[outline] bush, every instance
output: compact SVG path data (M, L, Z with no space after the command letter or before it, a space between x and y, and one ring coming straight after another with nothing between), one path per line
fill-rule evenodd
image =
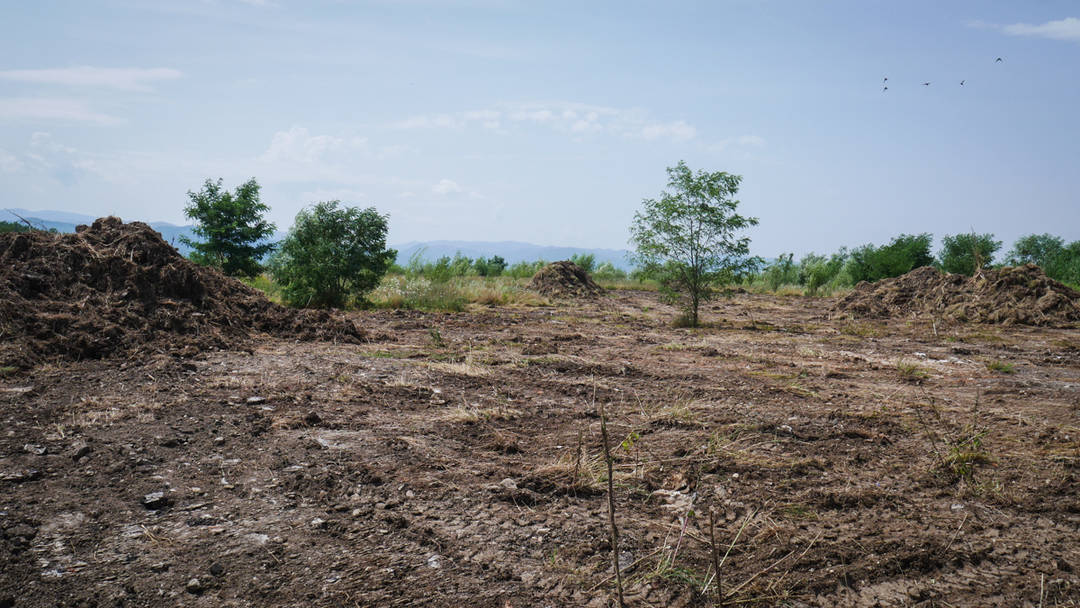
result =
M507 267L506 261L500 256L495 255L488 258L478 257L473 264L474 271L477 276L486 277L496 277L501 275Z
M887 245L880 247L868 244L853 250L848 257L845 268L853 283L864 281L872 282L905 274L916 268L932 265L934 260L930 252L933 236L927 232L919 235L910 235L902 234L894 239Z
M574 254L570 257L570 261L575 264L588 274L592 274L596 266L595 258L595 254Z
M283 301L293 306L314 307L344 307L350 300L361 301L365 293L375 288L396 257L396 251L386 248L388 217L377 213L375 209L339 208L339 201L319 202L296 215L294 225L271 262L272 276L281 285Z
M775 262L766 267L762 275L765 283L769 290L775 292L783 285L790 285L798 282L798 273L793 261L794 253L786 253L779 256Z
M619 281L627 279L627 272L614 266L611 262L603 262L597 266L591 273L595 281Z
M846 248L828 258L813 253L807 254L799 263L799 284L805 287L806 294L813 296L823 291L831 291L831 289L847 283L849 279L848 275L842 273L848 257Z
M986 269L990 267L995 253L1000 249L1002 242L993 240L993 234L980 234L969 233L942 237L943 247L939 255L939 262L942 270L946 272L969 275L974 275L976 268Z
M517 279L530 278L548 263L542 260L533 262L519 262L510 266L507 270L505 274Z
M26 232L31 230L31 227L26 224L19 222L0 221L0 233L21 232Z

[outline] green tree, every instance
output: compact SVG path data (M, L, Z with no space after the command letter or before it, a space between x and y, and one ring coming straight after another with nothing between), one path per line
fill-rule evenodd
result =
M793 260L794 253L781 253L777 259L764 270L763 276L768 287L771 291L776 292L783 284L794 284L797 280L797 275L795 266Z
M271 274L282 287L283 298L289 305L316 308L345 306L350 300L361 301L365 293L375 288L396 258L397 251L385 248L389 216L379 214L374 208L361 209L349 207L339 207L340 201L319 202L299 212L291 229L271 261Z
M500 256L494 255L489 258L477 257L474 263L474 270L477 275L482 277L489 276L493 277L500 276L507 267L507 262Z
M193 248L190 258L197 263L218 268L228 275L253 277L261 271L259 260L276 246L266 240L274 233L276 226L263 218L269 207L258 200L260 187L254 178L239 186L232 194L223 188L223 180L214 181L207 179L199 192L188 191L189 203L184 210L186 216L195 221L193 233L204 240L198 241L185 236L180 237L181 242Z
M851 251L845 268L854 282L866 281L873 282L885 278L900 276L916 268L933 265L934 259L931 252L933 237L927 232L917 235L902 234L896 237L887 245L879 247L868 244Z
M0 221L0 233L19 232L26 232L31 230L30 226L20 222L16 222Z
M944 272L973 275L977 268L984 269L990 267L995 253L1002 247L1002 241L995 241L992 234L982 234L969 233L950 236L944 236L942 240L943 247L939 254L939 263Z
M743 217L736 213L739 202L735 199L742 177L724 172L693 172L681 161L675 166L667 169L671 191L663 191L659 199L643 199L643 211L636 212L630 231L636 259L647 275L658 280L665 295L683 305L686 323L696 327L699 323L699 306L712 297L716 288L735 282L756 267L758 260L749 256L749 237L738 236L738 232L758 224L757 218Z
M1065 247L1064 239L1048 234L1037 235L1033 234L1022 237L1016 241L1012 249L1007 255L1006 263L1010 265L1036 264L1046 270L1055 258L1061 254Z
M574 254L570 257L570 261L579 267L588 274L592 274L596 266L596 262L595 255L591 253L581 253L579 254Z

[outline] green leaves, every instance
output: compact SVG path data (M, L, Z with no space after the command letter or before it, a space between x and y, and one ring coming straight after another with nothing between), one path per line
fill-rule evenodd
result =
M253 177L231 193L224 189L222 178L214 182L208 178L199 192L187 192L190 202L185 208L185 215L196 222L193 232L204 240L198 241L182 236L180 241L193 248L190 258L197 263L220 268L226 275L253 277L261 271L259 259L274 249L274 244L266 241L277 228L262 217L270 208L259 201L259 185Z
M344 307L350 299L357 300L377 285L396 258L397 251L385 248L389 216L381 215L373 208L339 207L339 201L319 202L296 215L295 224L271 261L271 273L283 289L283 297L289 305L305 307Z
M975 273L976 268L989 268L995 253L1002 245L1002 241L995 241L992 234L980 234L969 233L952 236L943 236L942 241L943 247L940 253L940 262L942 269L947 272L971 275Z
M692 172L681 160L676 166L667 168L670 191L661 192L660 199L643 199L643 210L636 213L631 228L631 242L636 248L636 259L646 274L659 280L665 293L683 304L691 326L697 326L699 303L710 298L715 288L730 284L755 267L757 259L749 257L749 237L738 236L739 232L758 223L756 218L739 216L736 212L739 201L733 199L743 178L724 172Z

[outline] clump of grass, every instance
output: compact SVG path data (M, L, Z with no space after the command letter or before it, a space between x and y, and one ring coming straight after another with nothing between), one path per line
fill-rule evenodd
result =
M928 371L917 364L911 363L902 360L897 363L897 370L901 379L907 382L916 383L920 383L929 377Z
M858 323L853 321L845 324L840 327L840 333L844 335L857 336L855 337L868 338L877 337L879 333L878 329L872 325L865 323Z
M563 491L572 492L598 493L603 490L607 481L606 464L602 455L587 453L581 443L573 452L565 452L555 461L537 468L533 473L533 478L549 484Z
M383 282L369 296L369 300L375 307L382 308L433 311L459 312L465 309L467 302L466 298L455 285L447 281L433 281L420 277L393 276L384 278Z
M369 300L376 308L461 312L470 304L493 306L546 306L552 304L549 300L524 286L523 282L510 276L490 277L471 276L434 280L421 276L399 275L388 275L369 296Z
M991 371L1006 374L1011 374L1016 372L1013 364L1007 362L996 360L986 361L986 368Z
M977 429L970 425L964 427L963 432L955 437L946 439L947 451L944 458L944 464L956 478L971 481L974 475L976 465L990 462L990 458L982 443L988 432L984 429Z
M282 296L282 289L268 274L261 274L252 278L239 278L243 283L248 286L263 292L268 299L278 304L284 304Z
M428 364L431 369L454 375L473 377L486 377L490 375L491 371L488 367L481 365L470 359L456 362L433 362Z
M13 366L2 366L0 369L0 377L4 377L15 374L18 370L18 368Z
M658 422L662 424L696 424L698 420L698 415L693 408L694 400L684 396L675 396L671 401L667 401L651 407L642 407L643 411L652 422Z
M464 423L470 423L485 422L497 420L512 420L521 415L521 411L512 408L501 406L481 408L466 404L452 409L445 415L445 419L451 422Z

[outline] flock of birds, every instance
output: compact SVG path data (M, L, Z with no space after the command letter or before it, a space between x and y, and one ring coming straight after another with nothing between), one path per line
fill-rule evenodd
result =
M883 87L882 92L888 91L888 77L883 78ZM1003 58L998 56L995 60L995 63L999 63L1003 62ZM921 86L930 86L932 82L923 82ZM959 83L960 86L964 86L966 80L961 80Z

